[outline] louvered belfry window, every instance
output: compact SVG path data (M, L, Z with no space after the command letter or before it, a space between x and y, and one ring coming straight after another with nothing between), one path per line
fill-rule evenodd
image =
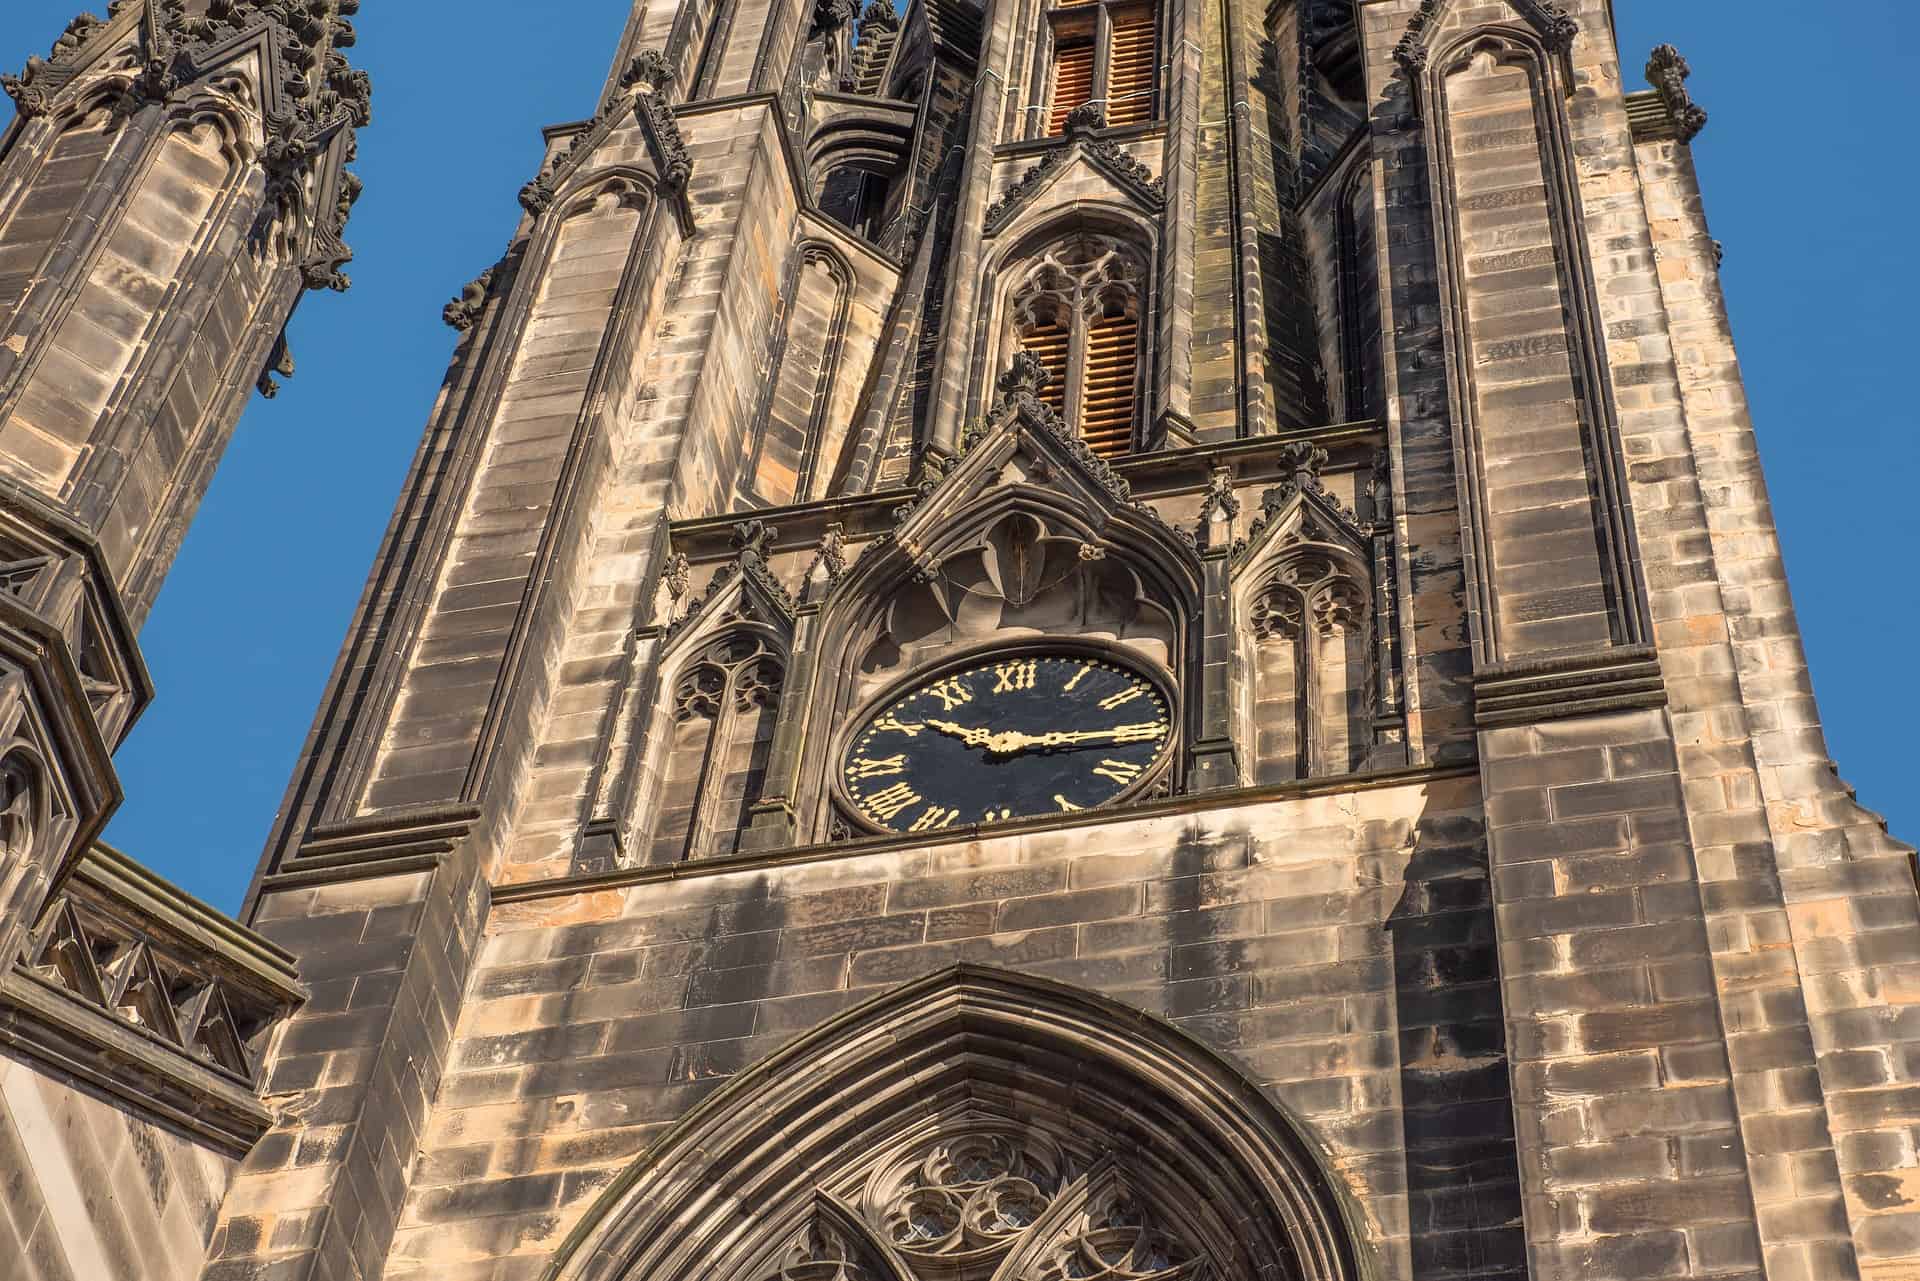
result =
M1051 14L1052 53L1048 70L1045 116L1048 136L1064 136L1071 111L1090 102L1100 107L1109 127L1143 124L1155 119L1157 20L1152 5L1113 3L1109 0L1073 0L1055 5Z
M1016 342L1040 361L1050 376L1042 398L1076 428L1093 452L1109 458L1127 454L1135 445L1142 400L1144 299L1149 275L1145 256L1125 240L1081 231L1056 242L1026 262L1011 298Z

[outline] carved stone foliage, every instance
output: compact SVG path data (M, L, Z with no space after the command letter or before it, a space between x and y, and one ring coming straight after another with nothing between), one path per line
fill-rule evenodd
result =
M691 157L668 99L673 73L667 57L658 50L643 50L632 59L618 80L618 88L586 126L573 135L566 149L543 167L539 175L520 190L519 201L528 214L538 217L550 207L564 182L611 133L624 113L630 110L648 138L661 187L675 191L683 189L691 173Z
M71 21L46 58L30 57L21 75L0 74L0 88L14 99L18 113L26 119L46 113L56 95L75 76L73 65L86 41L105 26L105 22L90 13L83 13Z
M443 309L442 318L447 325L463 333L473 328L479 319L495 277L496 269L489 267L474 280L464 287L460 295L448 303Z
M1094 166L1139 199L1150 211L1157 211L1165 205L1165 182L1111 139L1095 137L1092 131L1104 127L1105 121L1098 107L1090 104L1075 109L1067 123L1068 144L1051 149L1004 191L986 212L985 227L990 235L1012 222L1014 215L1076 154L1084 154Z
M1429 60L1432 42L1441 21L1453 0L1423 0L1421 8L1414 16L1394 52L1395 60L1411 74L1424 71ZM1511 4L1539 33L1550 50L1560 53L1570 50L1580 26L1556 0L1510 0Z
M264 143L258 156L265 178L265 199L257 235L278 222L289 237L302 219L311 222L311 236L300 265L307 287L343 290L351 283L340 268L353 257L342 239L350 211L361 192L361 181L338 166L355 159L355 130L371 123L371 81L341 53L357 41L350 18L358 9L358 0L210 0L192 7L180 0L149 0L142 8L131 52L132 74L116 66L121 89L110 114L116 126L150 103L168 101L229 61L237 38L264 35L269 59L263 106ZM22 76L0 76L0 83L28 118L49 113L60 94L82 74L88 45L130 6L129 0L115 0L106 22L85 13L71 23L47 59L30 59ZM326 166L320 161L337 150L339 159Z
M1414 118L1422 117L1427 110L1424 85L1436 40L1449 9L1458 0L1425 0L1395 48L1394 57L1408 77ZM1507 0L1521 17L1534 28L1547 51L1559 60L1571 80L1570 53L1579 31L1579 23L1555 0Z
M700 596L690 601L685 613L668 620L667 635L672 638L724 596L738 580L744 588L725 613L725 621L770 622L783 629L791 629L797 604L791 594L772 572L767 563L768 550L778 537L778 529L754 518L735 525L731 537L735 558L717 567ZM667 569L667 588L675 605L685 593L690 567L670 562Z

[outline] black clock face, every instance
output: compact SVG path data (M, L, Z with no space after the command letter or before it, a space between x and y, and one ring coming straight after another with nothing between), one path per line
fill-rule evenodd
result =
M1076 655L1020 655L988 658L942 676L889 702L857 733L840 768L846 793L867 819L893 832L924 831L1035 815L1086 810L1115 800L1153 772L1170 746L1172 730L1167 702L1156 683L1117 663Z

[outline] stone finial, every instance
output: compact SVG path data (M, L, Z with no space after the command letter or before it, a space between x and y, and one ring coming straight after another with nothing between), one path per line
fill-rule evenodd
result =
M1689 144L1706 126L1708 118L1707 112L1694 103L1685 85L1692 72L1690 66L1674 45L1664 43L1653 50L1645 72L1648 81L1658 92L1666 107L1678 140Z
M764 562L769 547L778 537L778 529L757 518L737 523L733 527L729 542L743 561L750 558Z
M886 0L870 0L860 15L859 22L862 32L883 30L897 31L901 24L899 12Z
M1107 123L1105 112L1099 105L1089 102L1074 108L1069 112L1065 122L1065 132L1067 137L1075 137L1105 128Z
M1321 489L1320 474L1328 459L1327 450L1304 442L1292 442L1282 448L1280 458L1284 474L1280 488L1287 492L1315 492Z
M1195 544L1202 550L1228 545L1232 539L1232 524L1241 511L1241 504L1235 490L1231 468L1222 466L1213 469L1194 533Z
M1014 397L1024 394L1038 397L1051 381L1051 376L1042 362L1030 352L1023 350L1015 354L1009 367L997 380L997 388L1003 398Z
M620 76L619 82L622 90L629 91L641 90L656 94L663 92L673 79L674 71L665 54L658 49L645 49L634 56Z

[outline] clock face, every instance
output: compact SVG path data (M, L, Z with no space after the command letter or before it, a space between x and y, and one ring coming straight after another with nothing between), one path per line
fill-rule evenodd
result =
M1022 655L984 658L903 694L883 706L857 733L840 767L846 793L866 818L888 831L911 832L1088 809L1113 801L1152 773L1170 747L1172 730L1167 701L1156 684L1119 663L1078 655Z

